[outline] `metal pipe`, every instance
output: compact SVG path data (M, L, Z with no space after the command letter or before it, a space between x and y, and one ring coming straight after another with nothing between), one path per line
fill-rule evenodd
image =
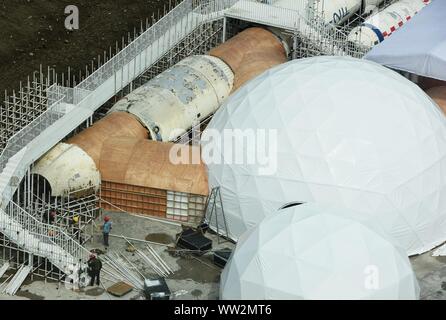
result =
M129 244L134 248L136 253L142 257L154 268L155 272L159 273L159 275L164 276L165 276L165 273L151 260L145 255L141 252L135 247L134 246L127 238L122 235L121 235L127 242Z
M137 254L141 257L151 265L155 272L159 275L163 277L165 277L169 274L167 274L152 261L148 256L143 253L139 251L138 250Z
M173 272L165 262L158 254L155 250L148 245L146 247L148 250L155 258L157 260L167 273L168 274L173 273Z

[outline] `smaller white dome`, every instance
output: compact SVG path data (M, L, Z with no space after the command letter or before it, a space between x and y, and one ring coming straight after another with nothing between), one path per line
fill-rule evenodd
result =
M404 249L394 244L378 227L365 220L360 221L350 218L359 216L347 210L331 208L317 204L308 203L280 210L266 218L254 228L242 235L221 276L220 299L361 299L418 299L420 290L415 276Z

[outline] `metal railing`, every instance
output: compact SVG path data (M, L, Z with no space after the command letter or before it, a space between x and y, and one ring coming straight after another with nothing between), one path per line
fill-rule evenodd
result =
M185 17L193 12L200 0L185 0L169 12L155 23L148 29L142 33L113 57L78 85L76 88L93 91L107 79L127 65L136 59L141 52L154 44L158 42L157 50L161 50L161 48L170 48L181 40L182 34L177 32L174 37L164 37L167 33L171 31L172 26L174 26ZM162 46L159 45L159 41L168 41ZM199 17L195 17L197 26L200 22ZM155 56L162 56L163 53L158 51Z
M9 138L7 143L0 156L0 172L3 170L8 160L17 152L24 147L44 130L54 123L64 115L64 110L60 108L60 102L70 103L76 105L78 104L108 79L133 61L136 63L136 59L141 52L155 43L159 43L155 49L160 50L152 56L157 57L162 57L164 53L181 40L186 34L179 32L167 37L163 37L178 21L191 14L199 7L201 0L185 0L168 13L130 43L117 54L89 76L73 88L64 88L55 84L47 89L48 104L49 108L25 127ZM197 27L204 22L203 17L195 16L185 22ZM159 59L152 61L144 61L149 64L137 74L132 75L134 79ZM162 47L158 41L167 41ZM133 79L128 79L129 82ZM130 67L126 69L129 71Z
M283 8L275 5L277 1L271 0L185 0L131 42L118 53L74 88L65 88L55 85L48 88L46 92L49 108L10 138L0 156L0 173L5 168L11 157L23 148L33 143L34 139L66 114L63 102L76 106L89 96L94 95L96 91L105 81L122 71L121 80L124 84L129 83L140 75L153 65L186 36L204 23L221 18L225 15L225 11L237 5L240 18L247 19L251 21L284 28L292 31L313 45L316 49L325 54L346 54L350 53L346 34L327 24L322 17L315 15L310 17L309 10L317 10L317 8L306 8L303 0L296 1L296 8ZM69 253L76 260L85 258L88 253L82 246L61 229L42 222L10 200L14 187L9 184L0 193L2 199L6 200L4 206L11 223L9 232L20 231L31 239L37 239L38 243L55 245ZM23 177L29 165L26 161L13 168L13 176ZM272 9L279 13L279 20L271 22L271 17L270 13ZM237 17L236 10L227 15ZM127 77L125 81L123 73L126 67ZM12 221L22 224L21 231L19 225L15 225ZM251 10L255 2L257 11ZM60 258L71 260L61 254ZM360 55L356 51L353 56Z
M61 102L65 101L68 97L60 91L56 85L54 85L47 89L48 105L49 105L48 109L41 114L26 126L9 138L5 148L2 151L0 155L0 172L4 169L10 158L23 148L27 146L30 142L42 132L57 121L65 114L65 110L61 106Z
M9 138L7 143L0 156L0 173L6 167L9 160L19 151L33 142L35 138L66 114L63 102L77 105L104 82L125 66L134 61L142 51L158 41L156 58L147 65L145 69L156 62L167 51L205 21L203 17L194 16L189 19L188 15L192 14L194 9L198 9L199 0L185 0L124 48L116 55L74 88L64 88L54 84L46 90L48 108L26 126ZM11 185L10 180L0 193L4 209L0 214L7 215L0 218L0 225L4 234L28 251L38 254L43 254L55 265L63 268L70 264L75 264L80 261L85 261L88 257L88 251L61 228L44 223L12 201L11 197L18 184ZM188 31L171 33L171 27L186 17ZM9 177L23 177L27 169L22 167L20 158L16 166L12 167L13 171ZM138 76L134 68L133 79ZM170 36L163 37L168 31ZM161 39L165 42L160 46ZM177 27L183 28L183 23Z
M311 5L309 1L296 0L292 7L283 7L276 5L278 1L263 0L223 0L219 1L216 0L212 1L208 1L206 6L202 6L211 12L226 11L225 15L230 17L243 19L256 23L263 24L286 29L296 34L302 39L301 45L313 47L313 55L327 54L328 55L347 55L355 57L361 57L367 52L368 48L362 48L349 41L348 34L331 24L327 23L323 15L324 9L315 3ZM231 8L236 9L231 12ZM272 10L275 10L272 16Z
M38 220L14 202L10 201L4 212L10 219L8 222L6 219L0 219L0 227L3 233L12 239L21 247L26 247L26 250L39 254L46 253L46 257L56 266L64 269L71 265L77 265L79 262L84 263L88 260L89 251L82 246L64 231L62 228L44 223Z
M196 27L210 20L223 16L223 12L237 5L241 17L250 19L256 22L272 22L265 20L273 8L281 15L277 26L290 29L300 33L302 37L313 43L318 49L326 54L343 54L355 56L361 56L364 52L352 47L347 40L348 35L334 27L326 24L324 18L318 15L320 10L315 7L308 7L308 1L297 0L291 9L276 6L277 0L185 0L131 42L118 53L74 88L64 88L54 85L47 89L49 109L9 139L0 157L0 172L4 167L8 159L44 130L64 115L58 108L58 103L63 101L68 103L77 104L96 89L106 80L132 62L136 63L138 55L145 49L158 42L156 49L164 51L155 53L157 57L162 57L165 52L179 42L184 35L176 32L173 37L163 37L181 19L195 13L190 19L194 21ZM252 3L256 4L255 11L252 11ZM167 41L162 47L159 41ZM144 70L138 74L134 74L133 78L139 76ZM151 65L157 61L151 61ZM310 14L311 10L315 11Z

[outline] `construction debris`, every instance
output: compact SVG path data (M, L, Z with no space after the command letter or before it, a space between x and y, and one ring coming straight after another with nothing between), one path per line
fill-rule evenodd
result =
M145 248L149 255L145 254L147 253L137 249L126 237L122 236L134 250L134 251L142 260L150 265L153 271L158 275L162 277L167 277L168 275L173 273L173 271L154 249L147 244ZM148 257L151 256L152 258Z
M211 250L212 246L212 240L204 236L201 231L196 230L192 228L187 228L181 232L178 236L177 241L177 245L178 247L190 250L195 251L195 254L200 255L204 254L206 251Z
M133 245L129 245L126 249L127 253L128 252L134 253L136 250L136 249Z
M230 248L225 248L221 250L219 250L214 252L213 256L213 260L214 264L220 267L220 268L224 268L227 262L228 261L232 251Z
M169 300L170 298L171 292L164 278L159 278L161 279L151 280L145 280L144 285L144 294L147 300Z
M168 274L173 274L174 272L160 256L153 248L148 245L146 245L146 249L152 254L162 267Z
M131 292L133 289L134 288L130 285L122 281L116 283L108 288L107 291L109 293L114 296L118 297L122 297L127 294Z
M119 281L122 281L132 285L135 288L139 290L143 290L145 277L124 255L116 253L110 252L106 255L102 256L102 259L104 262L103 272L115 279Z

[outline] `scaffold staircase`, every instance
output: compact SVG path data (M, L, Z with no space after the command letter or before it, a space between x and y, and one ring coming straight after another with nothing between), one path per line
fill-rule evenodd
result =
M208 16L196 12L195 0L186 0L181 3L83 81L73 88L62 87L55 84L47 88L44 94L48 97L46 110L10 138L0 156L0 231L20 248L29 253L46 258L64 273L77 280L79 272L87 260L89 252L62 229L42 222L11 200L20 183L32 164L72 131L92 116L94 111L133 81L161 58L178 43L203 23L214 16Z

